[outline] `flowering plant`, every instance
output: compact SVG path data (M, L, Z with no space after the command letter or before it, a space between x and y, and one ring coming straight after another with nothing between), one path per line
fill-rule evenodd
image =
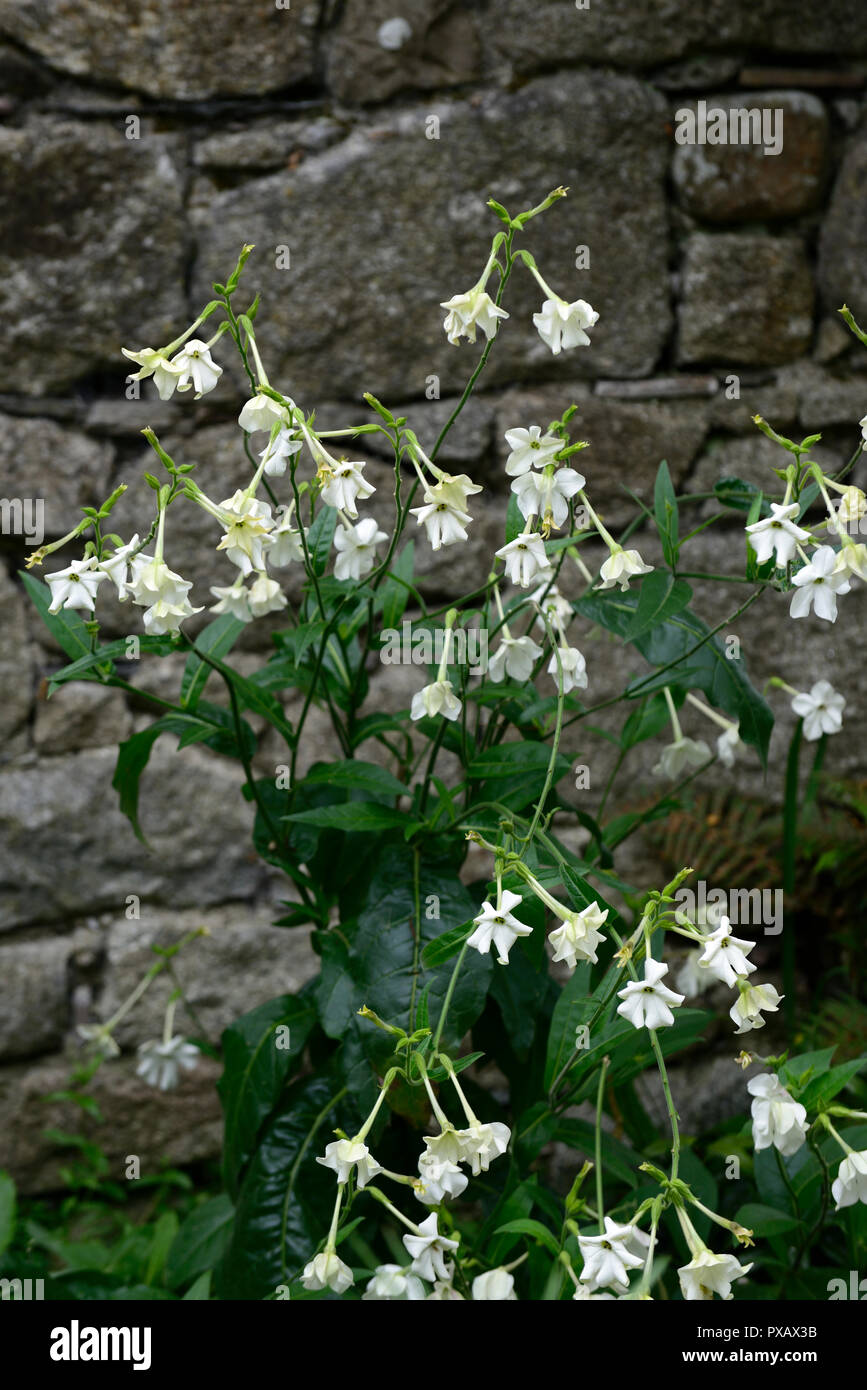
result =
M588 443L573 437L574 405L551 422L517 422L506 434L510 496L502 538L481 588L431 609L415 569L415 548L469 545L477 483L437 462L501 332L521 332L504 306L513 272L529 272L545 297L531 324L552 354L591 349L596 310L554 292L519 239L567 190L516 216L491 199L500 226L478 282L442 303L450 343L485 341L460 400L435 441L367 393L372 420L332 430L268 379L256 336L258 297L241 313L234 303L251 247L186 332L165 347L122 350L163 398L212 392L224 373L213 354L224 336L233 342L250 390L237 421L250 472L221 500L144 430L162 473L145 475L155 506L148 534L124 538L106 530L120 490L29 559L28 571L71 542L84 543L65 567L23 582L70 662L51 677L51 691L74 679L134 690L160 707L160 717L120 745L114 787L137 835L139 778L161 733L240 760L258 854L287 877L285 929L310 925L321 972L295 995L277 997L240 1018L223 1036L224 1197L205 1205L179 1233L173 1262L194 1277L211 1270L220 1298L558 1299L747 1296L753 1280L809 1291L812 1254L844 1238L825 1234L827 1211L867 1203L867 1117L840 1102L865 1059L832 1065L831 1050L792 1057L741 1053L753 1113L700 1156L682 1136L666 1061L700 1039L713 1014L684 1006L714 984L728 989L732 1034L755 1034L785 998L748 958L756 943L734 932L729 917L685 911L679 894L694 868L649 891L620 879L614 855L644 821L670 811L681 788L714 764L767 758L773 711L717 636L763 595L788 595L793 620L814 613L832 623L852 586L867 579L867 551L846 528L867 510L865 495L809 458L816 436L795 443L755 420L782 449L779 502L734 479L715 490L721 515L745 512L745 601L712 629L694 611L683 553L708 520L682 535L684 508L663 462L652 503L615 539L591 501L593 485L574 465ZM587 717L618 704L626 708L614 768L594 818L565 790L567 729L599 737ZM363 712L372 662L408 613L411 637L437 638L408 710ZM109 594L142 611L135 655L187 654L178 699L149 696L126 679L130 637L100 644L98 611ZM652 770L675 785L649 810L605 819L605 805L624 761L670 725L671 736ZM588 704L594 668L581 649L593 628L636 650L651 669L609 700ZM209 607L183 574L184 506L206 512L226 571ZM799 722L789 758L796 791L799 743L839 731L845 699L823 680L808 691L789 690ZM139 1075L164 1090L196 1064L197 1048L174 1030L174 997L162 1040L141 1045ZM339 452L375 432L391 450L394 517L388 531L365 508L385 483L368 461ZM274 651L258 670L244 675L227 659L246 624L275 614ZM304 768L304 730L313 707L326 711L334 732L334 759ZM634 1085L645 1072L658 1072L670 1137L663 1142ZM273 776L257 776L254 719L287 750ZM114 1018L81 1031L105 1057L117 1052L111 1031L148 981ZM652 565L630 541L645 520L655 529L663 563ZM545 1157L559 1144L571 1172L563 1192L545 1178ZM476 667L464 660L474 630L497 645ZM713 724L717 745L683 733L685 713ZM302 599L293 609L280 578L291 566L303 573ZM686 941L691 954L672 977L670 947ZM722 1156L734 1157L740 1181L720 1184ZM784 996L793 993L793 944L783 958ZM214 676L227 690L228 709L205 697ZM301 712L290 721L283 698L299 691ZM764 1247L743 1264L734 1252L761 1239ZM788 797L787 837L794 836L797 797ZM219 325L208 340L194 336L216 315Z

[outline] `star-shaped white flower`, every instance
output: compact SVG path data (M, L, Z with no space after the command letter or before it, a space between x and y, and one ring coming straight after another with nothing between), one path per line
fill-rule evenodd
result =
M717 748L717 754L721 763L728 768L733 767L737 757L745 752L745 746L739 735L739 723L735 722L729 725L717 738L716 744Z
M483 1273L475 1277L472 1284L472 1297L474 1301L517 1301L517 1296L514 1291L514 1276L500 1267Z
M382 1171L382 1166L372 1157L365 1143L352 1139L343 1139L327 1144L324 1157L317 1157L317 1163L330 1168L337 1174L338 1185L346 1184L355 1169L358 1188L362 1188Z
M513 583L524 588L528 587L550 568L542 538L537 534L524 532L495 552L496 556L504 560L507 578Z
M653 767L654 774L676 781L687 769L700 766L712 757L710 748L704 740L695 740L682 736L664 748L657 763Z
M738 976L745 976L755 971L756 966L745 958L756 943L747 940L736 938L731 934L729 917L723 916L717 929L711 934L704 937L703 942L704 949L700 959L701 966L730 987L734 987Z
M506 675L517 682L527 682L531 678L534 664L543 654L543 649L529 636L515 638L503 636L497 649L489 659L487 673L490 679L496 683L501 682Z
M495 335L499 320L509 317L508 313L496 305L483 289L476 287L471 291L454 296L450 300L441 303L441 307L448 311L443 325L450 344L457 345L462 337L466 337L471 343L475 343L478 327L489 340Z
M749 545L753 550L759 563L764 563L774 556L777 568L784 568L794 558L798 544L810 539L810 532L797 525L794 519L801 511L798 503L782 504L770 503L772 516L746 526Z
M453 722L459 718L462 706L461 702L455 694L450 680L444 679L433 682L414 694L411 705L411 719L415 721L427 716L432 717L441 714L448 720Z
M513 428L505 432L505 439L511 450L505 466L505 472L512 477L518 477L526 474L533 468L541 469L553 461L557 453L565 447L564 440L557 435L547 432L543 433L541 427L532 424L528 429Z
M449 1282L449 1269L446 1263L446 1256L458 1249L459 1240L452 1240L439 1233L436 1213L432 1213L418 1228L421 1234L415 1235L408 1233L402 1237L405 1247L412 1258L411 1271L418 1276L431 1282L440 1279Z
M437 485L424 491L424 505L410 509L418 524L425 527L432 549L437 552L442 546L467 541L466 527L473 521L470 514L452 505L444 496Z
M838 1211L857 1202L867 1204L867 1150L858 1152L851 1152L841 1161L837 1177L832 1184L832 1193Z
M539 516L546 527L558 529L564 525L569 515L568 500L584 488L586 481L583 476L571 468L564 467L554 471L549 477L547 470L541 473L527 472L513 480L510 490L517 496L519 508L524 517Z
M459 1196L468 1185L468 1179L456 1162L439 1156L436 1152L425 1150L420 1157L418 1165L420 1177L419 1183L414 1186L415 1194L419 1201L429 1206L438 1205L446 1198Z
M652 959L646 959L644 965L644 981L632 981L618 992L618 997L623 1001L618 1007L617 1012L638 1028L645 1027L652 1029L671 1025L675 1022L670 1006L676 1007L682 1004L685 996L674 992L661 983L662 978L668 971L668 965Z
M303 448L303 441L295 437L290 428L282 428L260 453L259 458L264 461L264 474L270 476L281 476L285 474L289 460Z
M634 1226L619 1224L607 1215L604 1219L605 1233L597 1236L578 1235L578 1243L584 1266L579 1279L591 1292L601 1288L614 1287L624 1292L629 1288L628 1269L641 1267L645 1261L642 1247L649 1247L649 1238Z
M339 1258L334 1250L325 1251L318 1255L305 1266L301 1281L305 1288L312 1292L328 1288L339 1294L344 1293L354 1282L354 1277L350 1268Z
M596 963L598 945L606 939L598 929L607 919L608 909L601 910L596 903L592 903L580 911L569 914L558 928L551 931L548 938L554 948L553 961L566 962L571 969L575 968L579 959Z
M849 593L851 587L848 577L836 571L836 553L831 546L820 546L813 553L809 563L803 566L793 577L792 582L798 591L793 595L790 608L790 616L796 619L806 617L812 609L819 618L835 623L837 616L837 595Z
M257 576L249 591L248 598L251 613L254 618L259 618L269 613L281 610L287 606L287 599L279 584L262 571Z
M271 397L261 394L257 394L244 403L238 418L238 424L247 433L266 431L270 433L276 423L287 426L291 419L289 410ZM268 449L272 448L273 444L269 442ZM283 431L276 438L281 439ZM302 447L298 442L298 448Z
M737 1024L736 1033L738 1035L763 1027L765 1022L760 1011L777 1012L782 997L773 985L767 984L743 987L739 992L738 999L729 1011L732 1021Z
M171 366L179 369L180 375L176 385L179 392L194 389L194 400L216 388L223 369L212 360L208 344L198 339L190 338L171 361Z
M509 951L519 937L525 937L531 934L532 928L525 925L512 914L512 909L520 905L522 900L520 895L503 889L499 907L490 902L485 902L473 922L476 929L467 940L467 945L484 954L489 953L492 943L496 949L498 964L508 964Z
M229 560L238 567L244 576L263 570L266 564L265 555L274 525L269 504L258 500L239 488L232 496L219 504L225 532L216 549L225 551Z
M181 378L182 370L181 365L176 365L165 356L163 350L143 349L137 351L121 348L122 353L140 367L140 371L127 377L127 381L137 381L146 379L152 376L161 400L167 400L171 398Z
M542 339L555 356L563 349L567 350L579 345L590 346L590 339L585 330L594 326L600 316L586 301L580 300L569 303L559 298L546 298L543 303L541 311L533 315L533 322Z
M483 1172L487 1172L491 1162L506 1152L511 1136L508 1126L500 1122L483 1123L476 1122L454 1133L461 1150L461 1161L469 1163L474 1176L478 1176Z
M824 734L834 734L842 728L842 713L846 703L845 697L836 692L827 680L822 679L814 683L810 691L797 693L792 699L791 706L793 712L804 720L804 736L809 741L816 741Z
M96 568L95 556L85 560L74 561L65 569L46 575L46 580L51 592L52 601L48 611L54 615L63 608L77 608L92 612L95 608L95 598L99 584L107 577L103 570Z
M338 526L334 535L334 545L338 553L335 563L334 576L340 580L359 580L369 573L373 568L377 558L376 547L389 539L387 533L379 529L375 519L366 517L351 528L345 525Z
M568 693L573 689L585 689L588 684L588 678L586 672L586 662L582 653L577 648L561 646L558 649L562 674L564 693ZM551 659L546 671L559 683L560 678L556 653Z
M757 1151L775 1146L784 1157L793 1156L803 1145L807 1136L806 1108L792 1097L774 1073L762 1073L752 1078L747 1084L747 1090L754 1098L751 1107L753 1143Z
M229 614L238 620L246 623L251 621L253 616L250 606L249 593L245 585L243 576L239 575L231 586L212 586L210 591L219 601L211 607L211 611L218 614Z
M715 1292L722 1300L730 1300L733 1296L731 1292L732 1281L745 1275L753 1268L752 1263L742 1266L734 1256L727 1254L714 1254L706 1248L693 1255L691 1262L677 1269L683 1298L687 1301L710 1300Z
M356 504L358 498L365 500L375 492L376 488L363 477L365 462L343 460L333 465L320 465L319 475L322 485L321 498L327 505L344 510L353 519L358 516Z
M300 531L293 525L295 505L294 501L287 507L281 506L278 510L279 522L270 534L271 539L267 552L267 563L272 568L281 568L296 562L303 562L304 552Z
M129 595L127 586L130 570L131 558L139 543L139 537L136 533L127 545L116 548L107 558L101 561L98 567L108 576L117 589L119 601L124 602L128 601Z
M639 576L652 571L654 567L644 563L638 551L634 549L625 550L618 545L609 555L601 568L601 581L594 586L596 589L603 590L619 585L622 591L629 589L629 582L632 577Z
M417 1275L412 1274L408 1268L393 1264L379 1265L368 1283L361 1301L421 1301L426 1298L424 1287Z
M149 1085L164 1091L176 1088L180 1078L181 1070L191 1071L195 1068L201 1054L199 1048L185 1040L183 1036L177 1035L166 1041L143 1042L138 1048L139 1059L135 1072Z

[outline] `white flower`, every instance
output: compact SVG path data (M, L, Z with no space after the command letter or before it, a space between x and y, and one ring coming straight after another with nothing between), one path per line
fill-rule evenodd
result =
M649 1237L632 1226L619 1224L606 1215L604 1219L605 1233L597 1236L583 1236L579 1234L578 1243L584 1266L579 1279L591 1291L609 1286L625 1291L629 1288L628 1269L641 1267L644 1262L641 1246L649 1246Z
M324 1157L317 1157L317 1163L330 1168L337 1174L338 1184L346 1184L354 1167L356 1171L357 1186L362 1188L382 1171L381 1165L372 1157L365 1143L352 1139L343 1139L327 1144Z
M288 426L291 418L289 410L271 397L258 393L244 403L238 418L238 424L247 433L266 431L270 433L275 423ZM265 452L273 448L277 441L270 442ZM278 441L286 431L281 430ZM296 448L290 452L297 452ZM299 442L297 448L301 447Z
M706 1248L693 1255L691 1262L677 1269L683 1298L687 1301L710 1300L715 1292L724 1300L732 1299L731 1284L733 1280L744 1276L753 1268L752 1264L742 1266L734 1256L727 1254L714 1254Z
M194 1069L200 1056L200 1049L178 1034L167 1041L145 1042L138 1047L139 1059L135 1072L148 1084L165 1091L175 1088L179 1081L181 1068L190 1071Z
M676 780L687 769L700 766L712 757L711 750L705 741L681 737L663 749L658 762L653 767L654 774Z
M80 1038L96 1053L107 1059L119 1056L121 1050L111 1034L106 1029L104 1024L93 1024L91 1025L79 1025L76 1030Z
M165 598L158 599L141 615L146 632L150 635L162 635L179 631L181 621L202 611L202 606L193 607L185 596L184 598L176 600Z
M153 376L158 393L162 400L170 399L178 385L181 375L182 368L169 360L161 350L143 349L137 352L122 348L122 353L129 359L137 363L141 369L138 373L130 375L126 380L133 381L143 380Z
M422 1161L456 1165L465 1161L465 1150L464 1131L458 1131L452 1124L446 1124L436 1136L424 1136L424 1142L427 1152L421 1156L419 1163L420 1169Z
M264 462L264 473L269 476L281 476L285 474L289 459L303 448L303 442L293 436L291 429L283 427L261 452L259 456Z
M340 580L359 580L373 569L376 558L376 546L389 539L387 533L379 529L375 520L371 518L365 518L352 528L342 525L335 530L334 545L338 553L335 563L334 576Z
M829 528L839 534L844 531L852 524L857 524L867 512L867 497L861 489L855 486L848 486L843 490L833 519L834 524L829 523Z
M267 553L267 560L270 568L282 568L293 562L303 562L304 554L300 531L293 526L294 501L287 507L282 507L277 511L280 518L279 523L270 534L271 538Z
M867 1204L867 1150L858 1152L851 1152L841 1162L837 1177L832 1184L832 1194L836 1203L836 1210L861 1202Z
M411 720L418 720L426 716L434 717L439 714L451 721L458 720L462 706L461 702L455 694L450 680L445 679L433 682L414 694L411 705Z
M225 532L216 549L225 551L229 560L239 568L244 576L265 569L265 551L270 542L270 534L274 525L269 504L260 501L239 489L232 496L219 504Z
M728 768L733 767L737 756L745 751L745 746L739 737L739 723L731 723L717 739L717 754L722 764Z
M403 1242L412 1259L411 1272L431 1282L439 1279L450 1282L450 1273L445 1261L446 1256L458 1248L459 1241L446 1238L438 1232L437 1215L433 1213L419 1225L419 1235L407 1234L403 1236Z
M162 559L139 555L131 561L131 579L126 587L135 604L144 607L143 624L150 635L158 635L177 631L182 620L201 611L201 607L193 608L187 597L193 581L186 581L178 574L170 570Z
M579 1283L572 1296L572 1301L616 1301L618 1296L606 1292L592 1293L589 1285L585 1284Z
M95 608L95 599L98 586L108 576L100 569L96 569L95 556L85 560L74 561L65 569L46 575L46 581L51 591L52 601L48 611L54 615L63 608L78 608L93 612Z
M605 938L597 929L604 924L608 914L608 909L601 910L595 902L578 912L570 913L559 927L551 931L548 938L554 949L553 961L558 962L564 961L574 970L579 959L597 962L596 953L598 946Z
M260 572L251 586L248 595L248 600L251 613L254 618L259 618L268 613L281 610L287 606L287 599L280 586L275 580L269 578L265 572Z
M339 1258L334 1250L326 1250L318 1255L305 1266L301 1281L309 1291L318 1291L327 1287L341 1295L354 1283L354 1277L350 1268Z
M808 1127L806 1123L806 1109L790 1095L774 1073L763 1073L752 1078L747 1084L747 1091L754 1097L751 1107L753 1143L757 1151L775 1146L783 1157L791 1156L801 1148L805 1141Z
M531 934L532 928L522 924L510 911L522 902L521 895L502 889L499 908L490 902L485 902L473 922L476 929L467 939L467 945L486 955L493 944L497 951L497 959L499 964L508 964L509 951L519 937L525 937Z
M536 620L537 625L544 628L543 614L551 626L557 628L564 628L573 617L573 611L571 603L559 590L556 585L549 586L543 583L529 597L541 610L540 615Z
M738 976L744 976L754 971L757 967L746 959L746 954L752 950L756 943L730 935L730 923L728 917L723 916L717 929L703 939L704 950L700 960L701 966L730 987L734 987Z
M597 583L596 588L601 590L608 589L619 584L622 591L627 591L631 577L651 572L653 567L644 563L636 549L625 550L618 545L601 567L601 583Z
M455 1136L460 1146L461 1154L461 1161L469 1163L474 1176L478 1176L483 1172L487 1172L492 1161L506 1152L511 1136L508 1126L500 1122L483 1123L475 1122L463 1130L455 1131Z
M791 705L793 712L804 719L804 736L809 741L815 741L825 734L832 734L838 732L842 726L842 713L846 703L845 698L833 689L830 683L824 679L815 683L809 692L798 692L792 700Z
M785 505L770 503L772 516L746 526L749 544L755 553L759 563L765 563L774 555L777 568L784 568L795 556L798 543L810 540L810 532L797 525L793 519L798 516L800 509L798 502Z
M411 1273L408 1268L393 1264L379 1265L368 1283L361 1300L398 1301L415 1301L424 1300L426 1296L423 1285L417 1276Z
M245 586L243 576L239 575L235 582L230 586L212 586L209 591L220 601L213 605L211 611L220 614L229 614L238 620L244 622L250 622L253 616L249 600L249 592Z
M513 1275L500 1267L483 1273L474 1278L472 1285L472 1297L474 1301L517 1301L517 1296L514 1291L514 1280Z
M645 1026L650 1029L673 1025L674 1018L669 1005L676 1007L683 1003L684 995L673 992L660 982L668 970L668 965L652 959L646 959L644 963L644 981L632 981L617 993L622 1002L616 1011L638 1028Z
M867 583L867 546L863 543L855 543L848 539L837 555L834 572L849 580L853 578Z
M107 558L100 562L98 568L108 576L117 589L120 602L126 602L129 596L127 584L131 562L131 556L138 546L139 538L136 533L127 545L118 548Z
M427 1301L465 1301L463 1297L454 1287L451 1282L441 1281L435 1281L433 1291L427 1295Z
M180 374L177 384L177 391L185 391L194 388L194 400L215 389L223 369L212 360L208 345L203 341L190 338L171 361L171 366L180 370Z
M528 472L515 478L511 485L511 491L517 496L519 508L524 517L540 516L546 526L560 529L568 518L568 500L584 487L586 481L583 476L571 468L564 467L556 470L549 476L546 469L544 473Z
M796 619L806 617L812 608L817 616L831 622L836 621L837 613L836 599L838 594L848 593L851 587L848 578L843 574L835 572L836 554L831 546L820 546L814 552L809 563L802 567L793 577L792 581L798 592L793 595L790 610L791 617Z
M507 578L513 583L526 588L544 572L550 568L545 551L543 539L538 534L524 532L495 552L496 556L504 560Z
M688 952L684 961L678 971L675 981L678 989L682 991L685 997L694 998L712 987L713 979L709 971L700 967L701 950L697 949Z
M543 649L528 636L517 638L503 637L497 650L489 659L487 673L491 680L497 683L503 680L505 675L519 682L527 682L531 679L534 662L543 655Z
M862 432L862 437L865 449L867 446L867 414L859 422Z
M569 693L573 688L582 689L587 687L586 661L582 654L577 648L562 646L558 647L562 676L564 693ZM547 669L547 673L553 676L558 685L560 678L558 668L557 655L553 654Z
M552 433L542 433L540 426L532 425L528 429L514 428L506 431L505 438L511 450L505 466L506 473L513 478L527 474L532 467L541 469L553 461L556 454L566 446L562 438Z
M443 324L450 344L457 345L461 337L465 337L474 344L478 327L490 340L496 332L498 320L508 318L508 313L494 304L489 295L478 286L469 292L457 295L440 305L448 311Z
M765 1021L761 1016L761 1010L776 1012L782 997L772 984L743 987L740 991L738 998L729 1012L732 1021L740 1026L735 1029L738 1035L764 1026Z
M563 349L570 349L579 345L590 345L590 339L584 330L594 326L599 316L588 303L580 299L570 304L559 298L546 298L543 303L541 311L533 315L533 322L542 339L556 356Z
M334 467L327 465L320 465L319 477L323 482L321 493L322 499L327 505L344 510L352 519L357 517L356 501L359 497L364 500L371 496L377 489L363 477L364 462L343 460Z
M469 1181L456 1162L440 1156L434 1151L428 1149L420 1156L418 1166L421 1181L415 1186L415 1196L425 1205L437 1205L447 1197L456 1197L464 1191Z
M425 505L410 509L419 524L425 526L432 549L437 552L443 545L449 545L467 540L466 526L473 520L470 514L451 504L443 495L439 484L434 487L425 490L424 497Z

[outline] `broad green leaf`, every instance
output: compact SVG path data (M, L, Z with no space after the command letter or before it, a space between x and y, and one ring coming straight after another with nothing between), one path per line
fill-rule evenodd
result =
M620 735L620 744L623 749L629 749L652 737L657 736L667 724L669 719L668 710L664 698L659 694L648 700L639 710L633 712L626 720Z
M586 1024L594 1006L590 993L590 962L580 962L566 983L555 1005L548 1036L544 1082L545 1088L549 1090L580 1042L578 1031L579 1027Z
M222 1035L224 1070L217 1087L224 1113L223 1177L229 1193L235 1193L241 1171L253 1151L258 1132L276 1104L293 1062L303 1049L315 1020L313 1001L283 994L239 1018Z
M815 1078L828 1072L830 1068L833 1055L836 1048L831 1047L799 1054L789 1058L780 1068L778 1073L782 1086L796 1093Z
M394 629L402 617L410 597L410 590L407 586L412 583L414 572L414 557L415 541L410 539L397 556L393 557L389 574L382 587L382 625L384 629Z
M166 1263L166 1282L169 1288L176 1289L190 1280L210 1273L222 1257L228 1243L234 1218L234 1207L229 1195L221 1194L196 1207L182 1223L169 1251ZM192 1290L185 1297L192 1297Z
M747 1203L739 1209L735 1218L737 1222L753 1232L758 1237L766 1238L782 1234L795 1229L801 1224L797 1218L786 1212L760 1203Z
M147 843L139 823L138 814L139 783L141 775L149 760L152 748L157 739L168 727L166 721L158 720L147 728L136 733L118 745L118 753L112 785L118 792L120 809L129 820L136 835L143 843Z
M654 486L654 515L666 562L670 567L676 563L678 550L678 505L667 462L663 460L659 465Z
M196 1279L183 1296L183 1301L210 1301L212 1271L208 1269Z
M304 779L306 785L325 785L367 792L375 796L382 796L390 799L408 793L408 788L391 773L378 765L360 760L348 760L316 764Z
M823 1108L841 1091L847 1086L852 1079L867 1063L867 1058L861 1057L832 1068L827 1073L814 1077L796 1098L810 1111Z
M685 580L677 579L669 572L662 570L655 570L645 577L638 591L638 605L632 622L624 638L630 642L688 606L694 592Z
M46 627L65 653L73 660L91 655L91 639L78 609L62 608L57 614L50 614L51 594L49 587L27 572L19 571L19 576L28 594L34 603Z
M754 484L737 477L732 476L719 479L713 486L713 492L722 504L730 508L745 512L749 512L758 497L761 502L761 494Z
M91 679L89 672L95 672L99 677L98 667L104 667L107 677L113 670L113 663L118 660L129 660L129 638L122 638L100 646L97 650L60 669L49 677L48 696L62 685L75 679ZM168 634L161 636L145 635L135 637L140 652L156 654L162 656L169 654L177 649L177 642Z
M511 1234L522 1234L541 1242L554 1258L558 1258L560 1245L553 1233L540 1222L529 1218L518 1218L498 1227L494 1234L498 1235Z
M601 1138L603 1165L605 1172L632 1187L636 1186L642 1176L638 1171L642 1156L603 1130ZM596 1137L595 1125L589 1121L571 1117L563 1117L558 1123L557 1138L576 1150L590 1161L594 1161Z
M526 523L519 506L516 494L510 494L507 510L505 526L505 533L506 543L510 543L522 532Z
M205 627L196 637L195 644L199 651L218 659L229 652L246 624L227 613L220 615ZM191 652L187 659L180 690L180 703L187 708L194 709L209 677L214 669L195 652Z
M342 804L316 808L283 816L281 820L356 833L373 833L403 826L408 818L406 813L376 802L353 801Z
M422 953L422 963L426 969L432 970L458 954L467 939L472 933L474 923L470 922L460 924L427 944Z
M162 1274L171 1247L179 1229L178 1215L173 1211L165 1211L158 1218L154 1230L149 1251L145 1275L145 1283L150 1286L157 1282Z
M319 577L325 574L337 521L337 512L335 508L323 504L307 534L307 545L314 574Z

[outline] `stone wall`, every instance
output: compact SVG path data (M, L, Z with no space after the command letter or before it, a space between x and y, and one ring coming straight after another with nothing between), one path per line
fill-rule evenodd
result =
M148 424L216 497L230 493L247 470L234 420L243 386L225 350L221 387L199 403L127 398L120 345L162 344L181 331L248 241L257 244L246 282L263 293L260 338L271 377L328 426L363 419L363 389L409 412L422 440L431 440L465 384L475 351L446 344L438 302L472 283L495 225L483 205L490 194L517 210L564 183L571 195L533 226L532 245L546 278L568 298L584 297L601 313L591 349L552 358L528 324L539 295L529 277L516 277L508 329L444 456L484 483L469 546L436 557L420 545L426 591L446 597L484 577L503 522L503 430L556 416L577 402L591 497L614 527L632 514L624 483L645 500L664 456L680 489L704 492L728 473L768 485L777 456L750 422L757 411L785 433L823 432L818 458L840 463L852 453L867 404L867 360L835 314L843 301L867 321L867 33L859 0L588 0L487 0L202 1L0 0L0 314L0 467L4 497L43 498L48 537L65 534L77 509L138 478L149 454L139 433ZM14 578L26 549L20 536L2 536L0 677L0 979L0 1162L33 1191L57 1184L58 1155L40 1136L47 1123L78 1129L81 1116L41 1097L63 1087L76 1052L74 1024L108 1016L152 960L148 947L204 924L210 931L177 966L201 1024L214 1038L229 1019L281 989L295 989L314 968L304 934L270 927L284 886L254 858L236 770L203 751L158 745L143 784L142 819L152 850L135 840L111 789L114 742L149 721L145 702L95 687L67 686L47 703L43 678L62 662ZM211 1061L168 1098L147 1090L134 1078L133 1046L158 1031L167 988L157 985L119 1036L128 1053L101 1071L96 1096L109 1121L98 1134L109 1155L188 1161L215 1153L220 1133ZM782 597L770 596L737 625L755 683L774 673L802 686L832 669L856 726L862 660L853 637L865 603L853 594L833 630L811 618L791 629ZM676 143L676 112L699 103L783 111L783 150ZM181 569L200 584L216 577L211 528L188 508ZM703 532L695 570L736 570L744 541L734 525ZM612 666L605 636L582 633L595 700L621 684L629 658ZM741 789L778 796L789 719L782 698L767 784L752 765L729 779ZM374 679L372 703L405 706L417 673L388 667ZM844 734L828 752L834 771L864 774L864 753ZM172 659L129 676L154 692L169 690L179 671ZM717 622L737 600L697 581L698 611ZM117 508L113 526L126 535L148 504L134 486ZM255 666L269 641L267 623L247 633L240 659ZM387 518L387 463L371 449L369 475L383 480L374 511ZM304 741L307 760L333 753L323 726ZM628 780L630 795L647 783L652 756L640 755ZM607 753L593 745L594 787L603 785ZM280 756L265 740L258 761L267 770ZM128 614L119 608L105 627L123 634ZM125 916L130 894L141 899L140 919ZM633 855L635 874L654 870Z

